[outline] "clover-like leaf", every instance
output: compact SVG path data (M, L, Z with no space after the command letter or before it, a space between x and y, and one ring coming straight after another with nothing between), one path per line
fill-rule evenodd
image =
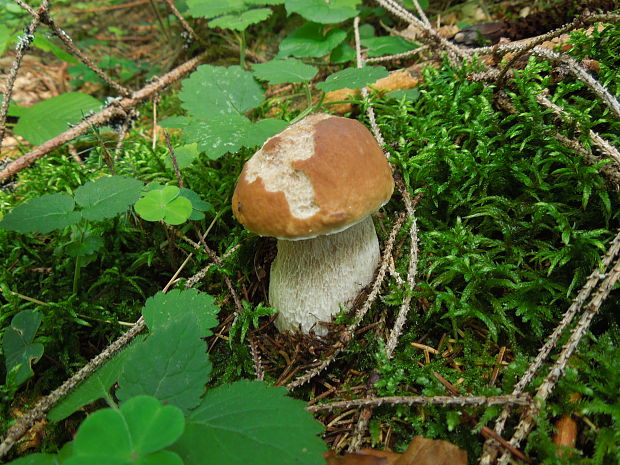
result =
M13 461L7 463L6 465L58 465L59 463L56 456L52 454L36 453L32 454L19 458Z
M166 293L159 292L147 300L142 311L143 316L151 333L156 333L174 320L181 318L185 315L190 314L195 317L199 328L199 337L209 337L212 333L210 329L218 325L217 315L219 308L215 303L215 299L210 295L193 289L181 290L174 289Z
M267 81L271 84L306 82L311 80L318 72L318 68L304 63L293 58L287 59L277 59L269 61L265 63L254 64L252 67L255 75L258 79Z
M377 67L347 68L331 75L322 83L317 84L317 88L325 92L328 92L345 88L356 89L363 87L389 75L388 71L382 66Z
M48 413L47 418L52 421L57 422L67 417L85 405L93 402L99 399L108 397L110 389L120 376L124 362L134 345L132 345L116 355L97 370L74 390L70 392L67 396Z
M118 410L109 408L96 411L85 419L74 438L72 455L63 464L69 465L116 464L121 465L139 463L162 463L158 461L148 460L149 455L155 454L176 441L181 435L185 426L184 414L177 407L170 405L163 406L156 398L148 396L137 396L125 402ZM164 463L176 463L168 461Z
M29 233L38 232L44 234L57 229L62 229L76 223L80 220L80 213L74 211L75 203L73 199L68 194L56 193L54 194L45 194L15 208L0 221L0 228L14 231L22 233Z
M329 53L345 40L347 34L343 29L335 28L326 31L323 25L315 23L309 22L296 29L286 38L280 42L279 51L277 56L280 58L291 56L300 57L323 57Z
M3 341L3 348L5 359L6 370L12 378L11 382L18 386L24 382L34 374L30 365L37 362L43 354L44 349L42 344L33 342L34 337L42 319L41 313L30 310L26 310L18 313L12 318L10 325L4 332Z
M261 382L240 381L230 385L223 385L209 391L204 397L200 405L191 412L183 436L170 447L182 457L186 465L202 465L206 456L212 463L232 465L288 465L293 463L302 465L320 465L325 463L322 454L325 450L325 443L316 435L322 432L322 425L312 418L311 414L304 409L306 403L285 396L285 389L271 386Z
M195 192L189 189L185 188L180 188L180 195L188 199L192 204L192 212L189 219L194 220L199 220L204 219L205 216L203 212L213 210L213 206L207 202L203 201Z
M121 176L110 176L87 182L76 190L75 195L75 201L82 209L81 213L83 217L89 220L101 220L113 217L125 211L138 200L143 186L143 183L135 179Z
M115 394L123 402L137 395L151 395L166 403L173 404L185 411L197 406L204 391L206 383L209 379L212 366L206 353L206 347L201 338L201 327L197 318L192 314L186 314L158 327L143 343L137 344L125 362L123 372L119 380L120 387Z
M144 219L148 221L155 221L162 220L171 225L176 225L184 223L190 216L192 212L192 205L191 201L184 197L180 196L180 189L175 186L166 186L161 189L150 190L144 193L142 198L137 201L134 206L137 213Z
M356 7L360 2L360 0L285 0L287 12L292 13L298 13L307 20L319 23L328 24L338 23L354 17L358 14Z
M264 99L264 91L256 81L252 73L244 70L237 66L226 67L207 65L202 65L183 82L182 91L178 94L182 101L182 107L188 111L193 117L209 120L217 116L235 114L239 115L259 105Z

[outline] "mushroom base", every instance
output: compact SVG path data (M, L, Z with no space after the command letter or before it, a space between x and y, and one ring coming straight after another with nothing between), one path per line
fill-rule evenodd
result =
M328 322L343 308L349 307L362 288L371 282L380 259L379 243L371 216L369 216L362 221L339 233L321 236L311 239L295 241L278 240L278 254L271 268L269 295L270 305L280 311L275 323L279 331L295 331L299 329L304 333L312 331L318 335L325 335L328 329L319 322Z

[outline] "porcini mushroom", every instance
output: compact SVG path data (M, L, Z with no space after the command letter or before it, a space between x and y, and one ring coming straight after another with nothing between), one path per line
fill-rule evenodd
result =
M232 200L233 214L248 230L263 236L272 236L278 239L277 256L272 265L269 290L269 304L280 311L275 324L280 331L298 330L324 335L328 330L319 322L328 322L343 307L349 306L362 288L371 282L380 257L379 245L371 214L387 202L392 194L394 185L390 167L381 149L368 129L358 121L326 114L313 114L292 125L269 139L246 163L239 178Z

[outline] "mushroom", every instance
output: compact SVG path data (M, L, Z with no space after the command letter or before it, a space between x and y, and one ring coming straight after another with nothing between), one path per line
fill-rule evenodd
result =
M313 332L324 336L328 330L320 322L327 322L344 307L349 307L362 288L371 282L380 258L379 244L371 215L390 199L394 186L391 169L379 145L365 126L355 120L324 114L312 114L272 137L245 163L233 196L232 205L234 215L250 232L278 238L277 256L272 265L269 292L270 305L280 311L275 324L280 331L294 331L300 328L303 333Z

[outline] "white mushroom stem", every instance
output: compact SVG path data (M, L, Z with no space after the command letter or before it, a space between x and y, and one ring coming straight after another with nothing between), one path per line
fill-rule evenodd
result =
M333 316L339 312L341 308L348 308L363 287L371 282L380 258L379 244L372 218L369 216L360 222L338 233L320 236L311 239L291 241L287 240L278 240L278 254L272 265L269 292L270 305L280 311L275 324L280 331L295 331L299 329L304 333L308 333L312 330L318 335L325 335L328 329L319 322L330 322Z

